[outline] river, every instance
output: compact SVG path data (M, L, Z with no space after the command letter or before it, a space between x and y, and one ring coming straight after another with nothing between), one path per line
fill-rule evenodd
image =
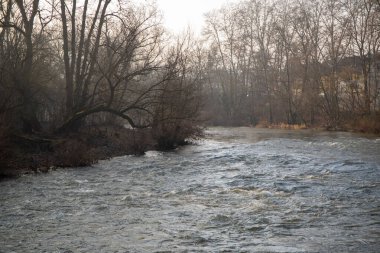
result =
M207 137L192 145L167 153L152 151L141 157L127 156L114 158L86 168L60 169L46 174L26 175L18 179L0 182L0 252L246 252L380 252L380 138L337 132L333 133L306 130L296 131L243 128L212 128L207 131Z

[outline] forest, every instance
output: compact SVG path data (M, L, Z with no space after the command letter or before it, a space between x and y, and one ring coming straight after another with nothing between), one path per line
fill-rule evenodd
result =
M142 153L149 148L170 149L184 143L189 139L202 136L202 126L213 125L236 126L287 126L320 127L331 130L350 130L380 133L380 0L326 0L316 1L300 0L274 1L245 0L229 4L205 14L205 23L201 37L195 36L190 29L177 36L170 34L163 25L163 16L154 1L72 0L0 0L0 166L4 171L22 167L48 168L52 166L74 166L90 164L95 160L125 153Z
M243 1L236 4L231 4L207 14L204 32L208 53L204 72L207 80L203 90L212 98L206 106L221 113L218 118L213 119L214 124L229 124L233 125L250 124L255 125L261 122L265 124L303 124L307 126L322 125L333 129L337 129L358 120L369 120L370 116L378 114L380 106L379 96L380 44L380 1L333 0L313 1Z

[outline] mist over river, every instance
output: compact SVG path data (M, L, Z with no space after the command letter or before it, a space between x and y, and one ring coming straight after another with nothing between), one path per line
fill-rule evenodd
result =
M119 157L85 168L60 169L47 174L27 175L17 179L0 182L0 252L215 252L380 252L380 138L349 133L312 131L308 130L294 131L245 128L212 128L206 131L208 137L193 144L168 153L152 151L141 157L129 156Z

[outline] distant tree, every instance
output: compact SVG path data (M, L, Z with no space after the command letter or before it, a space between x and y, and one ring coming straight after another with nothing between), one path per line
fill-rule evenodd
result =
M39 83L42 73L38 70L42 55L38 54L37 51L42 45L41 39L43 36L44 28L52 19L45 19L44 12L39 8L40 0L29 1L15 0L1 1L0 16L0 63L1 69L0 86L5 97L2 100L1 111L8 115L6 120L11 122L10 124L24 132L32 132L41 130L41 125L38 118L38 113L41 107L39 99L43 94L43 86Z
M295 33L296 47L298 63L300 68L299 77L301 80L301 92L299 111L302 115L302 121L307 124L313 125L315 123L315 119L318 113L321 78L321 31L322 5L318 2L313 2L301 0L297 2L292 10L293 14L291 24Z
M238 110L237 105L238 100L237 97L237 68L235 60L236 32L237 28L236 18L235 20L236 13L234 9L230 8L222 8L220 11L206 14L206 25L204 33L208 38L211 44L215 49L216 56L219 62L214 62L214 72L216 75L220 88L220 96L221 106L223 106L223 112L227 121L232 122Z
M380 41L380 36L379 27L380 22L379 8L374 1L368 0L363 1L346 1L348 11L351 18L352 27L351 30L354 47L354 55L358 55L360 58L360 65L363 76L363 93L364 107L363 109L364 113L369 114L371 110L372 97L376 98L377 90L371 90L371 82L373 81L369 75L371 70L374 66L379 49Z
M328 124L334 127L340 124L341 118L340 102L341 94L341 84L338 76L339 66L341 62L347 55L348 49L351 42L350 19L342 3L332 0L326 0L323 2L324 14L322 18L323 32L323 42L321 52L324 63L329 67L323 78L321 88L323 93L324 101L322 105L323 111L328 118Z

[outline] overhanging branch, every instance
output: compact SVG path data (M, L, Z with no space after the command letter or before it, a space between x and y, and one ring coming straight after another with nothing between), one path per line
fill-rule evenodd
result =
M104 105L100 105L87 109L85 109L76 113L71 117L60 127L56 130L57 133L61 133L68 132L72 129L76 122L88 116L96 113L105 112L110 113L114 115L124 119L127 120L130 125L134 128L146 128L150 126L151 125L137 125L130 116L127 115L125 110L121 111L112 108Z

